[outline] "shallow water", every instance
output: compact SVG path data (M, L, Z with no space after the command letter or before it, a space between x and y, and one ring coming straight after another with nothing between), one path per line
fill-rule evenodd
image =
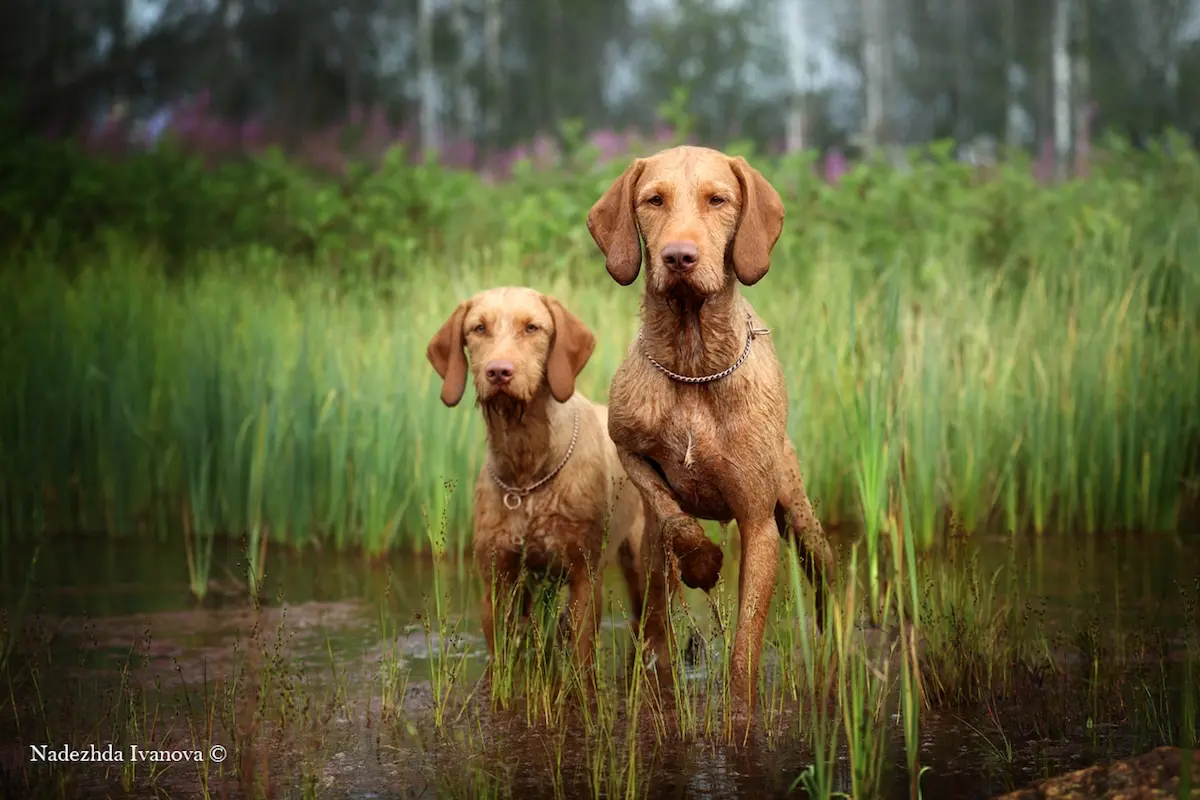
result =
M939 563L963 565L974 556L985 573L1012 567L1024 596L1045 601L1055 619L1066 621L1099 612L1112 621L1141 621L1146 613L1165 620L1181 610L1174 586L1191 582L1200 571L1200 541L1186 535L1141 533L1070 537L1054 535L1013 537L981 533L964 540L964 548L934 556ZM181 544L144 540L115 540L93 537L52 538L39 550L30 599L31 608L56 616L110 616L195 610L197 604L188 589L187 561ZM377 608L386 599L394 614L416 614L432 599L434 567L431 557L396 552L383 561L370 562L360 556L274 547L268 551L262 597L267 605L281 598L292 604L352 601ZM245 555L240 543L222 540L215 545L211 577L214 589L205 606L243 605L240 588L245 578ZM480 593L470 563L456 563L451 557L438 572L443 595L450 597L456 609L474 615ZM27 545L11 545L0 565L0 608L13 608L23 593L34 548ZM727 546L726 581L736 580L736 550ZM617 590L621 583L613 569L606 576L606 587ZM836 536L842 552L852 540L852 533Z
M24 611L48 654L39 674L61 686L81 686L98 675L118 675L137 653L134 681L178 702L184 687L206 687L239 675L239 656L257 647L292 683L277 679L267 693L291 703L298 697L342 697L341 711L312 712L310 762L296 769L310 775L319 796L394 796L383 788L406 787L407 796L441 796L448 784L469 795L555 796L546 778L547 753L562 747L559 792L571 797L588 793L587 759L583 739L485 710L458 746L390 745L381 737L380 664L403 672L404 717L420 732L431 728L430 647L438 649L438 630L426 631L434 605L434 564L428 559L395 553L386 563L369 563L360 557L274 549L268 553L263 610L257 615L247 606L239 582L245 571L239 546L220 544L214 557L213 591L202 605L189 594L185 556L179 544L57 537L41 548ZM953 574L975 559L982 575L1000 574L994 587L1000 596L1018 596L1047 629L1071 637L1082 629L1161 631L1174 643L1195 626L1200 547L1186 537L1147 535L1022 538L975 535L966 546L931 558ZM1037 778L1154 747L1140 728L1107 724L1047 738L1029 732L1017 706L992 712L929 711L922 717L923 792L929 798L989 797ZM709 743L641 742L640 780L651 797L781 797L813 758L807 747L786 733L738 748ZM468 692L483 671L486 653L476 620L480 590L469 566L449 563L437 570L443 615L454 623L450 652L465 654L460 685ZM31 553L13 547L0 565L0 604L12 617L26 586ZM0 760L10 780L38 729L0 712ZM893 723L893 746L883 790L887 796L908 796L900 729ZM157 782L187 797L196 789L178 768ZM40 657L27 637L18 641L9 671ZM612 637L628 637L616 606L604 626ZM85 704L70 706L70 721L87 730L90 710ZM605 580L614 598L624 597L616 569ZM468 763L484 777L454 784ZM845 753L836 767L839 786L848 788ZM46 777L47 764L25 765L23 774ZM703 595L690 593L690 607L703 608ZM91 775L100 793L112 778ZM735 573L733 548L727 548L727 573ZM288 737L276 751L300 748ZM276 790L300 778L276 778ZM71 789L86 793L88 780ZM1063 650L1065 661L1082 656Z

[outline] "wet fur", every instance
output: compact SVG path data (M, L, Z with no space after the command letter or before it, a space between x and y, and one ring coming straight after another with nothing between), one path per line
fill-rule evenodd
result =
M794 447L787 436L788 403L784 376L772 343L774 334L757 336L747 359L731 376L696 386L671 380L647 360L646 353L672 372L695 376L717 374L732 365L745 349L748 315L754 328L767 328L737 287L758 282L768 271L771 251L782 230L783 206L777 191L745 161L706 148L679 147L634 162L590 210L587 227L606 258L607 271L622 286L632 283L646 263L645 287L641 307L642 332L613 378L609 401L609 431L628 475L646 500L647 536L644 552L646 638L664 664L669 651L668 592L676 570L688 586L709 590L717 582L723 559L721 548L705 536L695 518L737 522L742 544L738 620L731 665L733 696L747 713L751 710L766 621L776 581L780 533L791 532L815 589L818 621L822 618L824 577L832 571L834 556L808 499ZM701 257L693 270L685 275L670 272L660 260L663 247L674 240L696 243Z
M495 483L485 463L478 474L474 495L473 554L483 584L482 625L490 654L495 655L495 600L515 596L524 617L528 618L532 599L528 586L518 583L521 573L568 583L570 630L574 632L574 654L579 667L590 666L601 607L602 571L616 560L627 584L634 626L642 611L641 545L643 518L641 495L627 479L607 430L607 410L575 391L574 380L591 356L596 339L584 324L556 300L526 288L501 287L479 293L458 306L431 341L426 355L443 381L442 400L451 407L459 403L470 373L487 430L487 458L503 481L513 487L528 487L559 465L570 444L576 411L581 418L574 452L559 473L523 499L520 507L512 511L503 504L504 491ZM485 364L497 358L513 363L513 380L501 391L490 385L484 373Z

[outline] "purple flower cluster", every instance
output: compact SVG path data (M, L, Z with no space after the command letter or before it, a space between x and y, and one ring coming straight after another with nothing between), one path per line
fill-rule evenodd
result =
M309 132L297 141L262 116L235 122L212 112L210 91L204 90L194 96L159 109L144 118L134 119L118 104L81 138L89 151L113 156L152 148L167 140L211 165L223 159L260 152L272 145L290 144L291 158L315 170L343 175L350 163L379 164L387 153L402 146L409 164L425 159L415 127L394 125L382 107L352 107L344 121ZM562 163L563 153L554 137L539 134L529 141L510 148L482 150L470 139L448 137L437 143L435 161L447 169L474 171L490 182L508 179L518 163L526 161L536 170L550 169ZM631 130L602 129L591 132L584 142L600 166L684 141L672 127L661 122L647 135ZM844 151L834 147L812 166L816 175L828 184L837 185L851 168ZM1054 179L1054 142L1045 137L1033 164L1034 175L1044 183ZM1089 131L1081 137L1075 173L1087 173ZM774 143L771 152L782 150L781 143Z
M116 104L79 139L90 152L115 156L151 150L167 141L211 165L222 159L260 152L271 146L289 144L292 158L308 167L333 174L343 174L351 162L377 164L394 148L403 147L410 164L424 160L417 130L413 125L394 126L383 107L352 108L344 121L308 132L296 142L262 116L236 122L212 112L211 93L206 90L186 99L162 107L143 117L133 118L123 104ZM518 162L527 161L536 169L549 169L561 163L563 154L555 137L542 134L511 148L482 151L472 139L446 137L437 143L435 161L447 169L476 171L487 180L504 180L511 176ZM672 127L659 123L648 136L635 131L596 130L584 142L600 164L623 160L635 153L645 153L680 141Z
M80 137L83 145L91 152L120 155L154 148L167 138L176 142L188 152L202 157L208 164L225 157L260 151L271 143L264 120L255 117L235 123L210 112L211 94L206 90L190 98L158 109L144 118L133 118L123 103L114 104L104 116Z

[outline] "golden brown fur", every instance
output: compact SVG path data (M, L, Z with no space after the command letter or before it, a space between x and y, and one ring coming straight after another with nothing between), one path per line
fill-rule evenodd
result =
M604 567L619 557L636 620L643 609L639 558L643 524L642 501L637 489L627 480L607 430L607 410L575 391L575 379L592 354L596 339L584 324L557 301L527 288L502 287L481 292L460 304L430 342L426 355L443 381L441 398L449 407L457 404L464 393L468 371L473 376L477 400L487 424L487 460L477 478L474 499L473 555L485 587L481 621L490 653L495 654L495 611L492 602L519 592L526 617L530 606L529 588L515 585L522 569L533 575L566 579L569 589L569 611L577 664L589 667L601 605L601 583ZM505 491L494 480L487 463L508 487L528 488L563 463L562 469L543 485L523 497L517 508L505 507ZM579 413L579 434L570 458L563 464Z
M787 428L788 406L785 381L769 335L759 332L741 368L718 380L694 385L676 381L658 370L647 356L673 372L689 376L711 376L732 366L745 349L748 327L766 329L737 287L758 282L768 271L771 252L782 230L784 209L777 191L745 161L704 147L677 147L634 162L590 210L587 224L613 278L624 286L634 282L641 269L644 250L647 273L641 311L643 331L613 378L609 402L609 429L629 477L646 499L647 537L644 551L646 584L645 635L663 662L670 634L667 618L668 560L676 560L684 583L707 590L716 583L722 562L721 548L706 537L695 518L738 522L741 542L739 614L731 667L733 696L750 712L766 620L776 580L780 535L789 528L797 540L816 593L818 620L823 606L823 578L833 566L832 552L810 505Z

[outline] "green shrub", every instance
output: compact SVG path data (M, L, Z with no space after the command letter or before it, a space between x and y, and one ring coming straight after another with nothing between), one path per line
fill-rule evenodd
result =
M605 400L608 382L636 330L639 290L611 283L583 223L587 210L624 164L597 165L583 150L557 171L523 167L501 184L389 153L376 168L357 167L337 179L293 166L278 151L210 167L169 148L116 161L93 157L63 143L40 143L0 152L0 170L14 176L0 191L5 248L0 290L0 442L5 536L25 536L40 518L53 529L104 529L117 536L141 529L201 542L222 533L381 550L424 546L424 511L437 512L446 478L458 481L449 512L452 549L468 542L470 490L482 455L483 435L476 410L443 408L424 345L458 300L489 285L528 284L562 299L600 334L597 352L578 385L592 399ZM1002 165L986 177L935 152L903 172L859 165L835 187L816 179L807 158L753 160L784 194L789 216L767 279L746 292L769 324L790 383L791 427L818 510L831 523L884 511L856 488L864 466L891 479L904 470L921 543L933 542L952 517L967 528L1054 529L1177 528L1200 464L1200 233L1195 152L1136 153L1112 143L1087 179L1056 187L1038 185L1025 164Z

